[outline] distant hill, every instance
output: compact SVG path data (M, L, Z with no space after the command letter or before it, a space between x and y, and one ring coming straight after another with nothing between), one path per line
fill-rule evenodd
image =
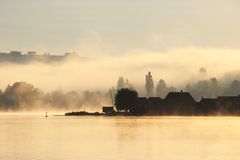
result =
M30 51L23 55L21 51L11 51L8 53L1 53L0 51L0 63L5 62L17 63L22 64L34 62L50 63L54 63L63 62L67 60L72 59L82 61L86 61L91 60L91 58L83 57L82 57L78 55L74 52L70 53L66 53L63 55L52 55L48 53L43 54L41 55L34 51Z

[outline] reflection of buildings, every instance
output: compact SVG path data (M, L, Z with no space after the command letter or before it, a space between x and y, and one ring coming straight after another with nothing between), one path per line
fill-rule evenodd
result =
M152 97L148 98L142 97L138 97L136 107L135 107L130 111L134 114L136 114L143 115L141 114L152 115L213 115L217 114L232 115L240 115L240 96L225 96L214 98L203 98L198 102L196 102L190 94L190 93L180 91L182 92L171 92L167 95L165 99L161 99L160 97Z
M52 63L59 62L63 61L67 59L82 60L89 60L89 58L83 57L78 56L75 52L68 52L64 54L66 55L52 55L48 53L42 54L44 55L37 54L37 52L35 51L29 51L25 54L21 54L23 53L20 51L10 51L10 53L0 53L0 62L5 62L22 63L28 63L34 61L48 63Z

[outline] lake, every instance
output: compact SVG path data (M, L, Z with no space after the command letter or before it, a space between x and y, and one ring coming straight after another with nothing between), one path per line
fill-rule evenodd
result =
M86 116L78 117L50 116L47 118L37 115L0 115L0 160L178 160L240 160L240 118L234 117L106 117L102 116L96 117L90 117Z

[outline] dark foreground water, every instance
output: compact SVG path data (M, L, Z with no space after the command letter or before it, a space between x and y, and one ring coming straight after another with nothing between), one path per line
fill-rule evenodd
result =
M0 160L240 160L240 118L212 117L205 118L201 117L108 117L56 117L52 116L45 118L42 116L27 116L19 115L12 116L0 115Z

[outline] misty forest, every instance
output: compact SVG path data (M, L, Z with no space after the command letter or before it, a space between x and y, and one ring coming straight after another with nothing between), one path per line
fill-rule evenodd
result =
M112 104L111 96L110 94L116 95L117 91L123 88L127 88L134 89L139 93L139 96L152 97L159 97L163 98L170 92L182 90L189 92L193 96L196 101L200 101L201 97L214 98L218 96L231 95L239 95L240 91L240 80L233 80L227 84L222 83L221 79L214 78L198 80L187 83L183 87L179 87L169 86L164 79L154 80L154 77L150 71L145 76L145 84L138 88L126 78L120 76L116 84L116 85L105 91L92 91L86 90L84 91L74 90L66 92L59 88L50 92L45 92L41 89L37 88L33 85L27 82L16 82L12 85L8 85L4 90L0 90L0 109L3 111L11 111L26 110L26 111L43 110L99 110L101 105ZM199 74L204 76L206 73L206 69L202 67L199 71Z

